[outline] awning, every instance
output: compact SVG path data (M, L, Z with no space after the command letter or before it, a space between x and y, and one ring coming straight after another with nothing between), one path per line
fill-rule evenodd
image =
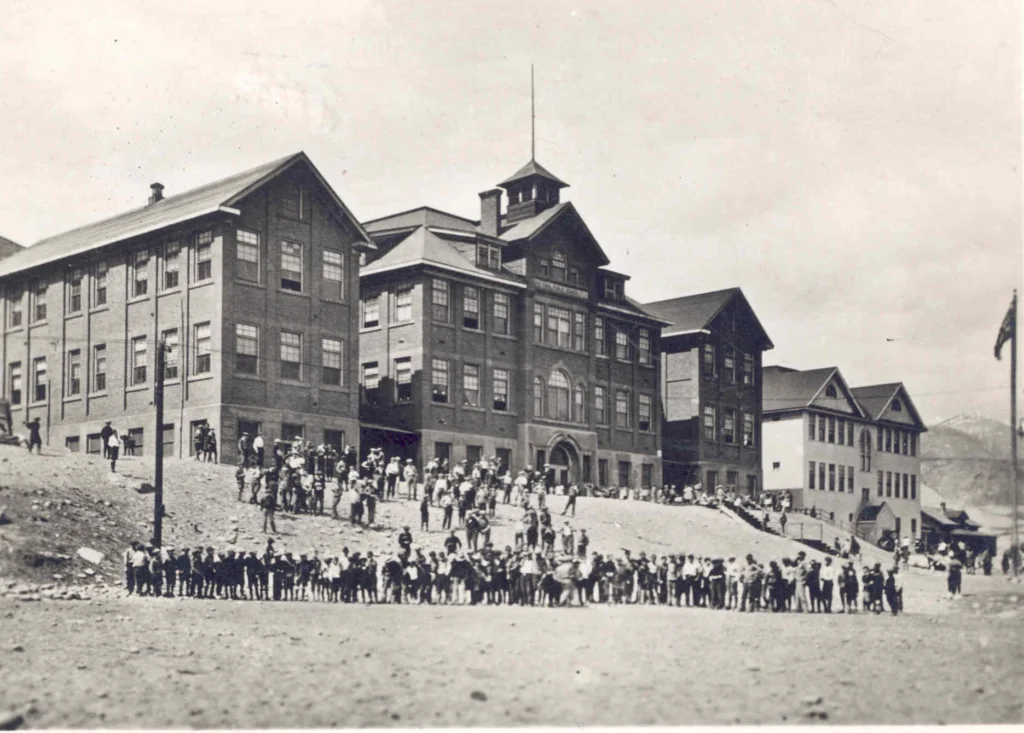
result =
M360 428L365 429L378 430L386 432L392 432L415 436L419 436L418 432L394 427L376 424L360 423Z
M998 535L960 529L955 529L950 532L950 536L965 538L979 538L994 539Z

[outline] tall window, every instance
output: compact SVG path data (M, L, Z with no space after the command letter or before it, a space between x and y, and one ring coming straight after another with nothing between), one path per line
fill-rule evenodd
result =
M909 455L909 433L905 431L902 431L902 455Z
M322 365L321 380L323 384L338 386L343 386L343 342L339 339L322 337L321 344Z
M884 430L880 426L877 430L877 446L876 448L878 452L883 452Z
M287 331L282 331L280 335L280 346L281 378L291 380L301 380L302 374L301 370L302 340L301 334Z
M910 499L916 501L917 499L917 475L910 475L910 489L911 493L910 495Z
M816 477L816 465L815 461L809 461L808 466L808 489L815 489Z
M817 421L818 425L818 438L819 442L826 442L826 429L827 421L824 416L819 416Z
M886 497L891 499L892 495L892 471L886 471Z
M547 393L548 417L558 420L566 421L570 420L570 383L564 372L556 370L550 374Z
M577 422L586 422L585 409L585 388L581 383L575 386L574 395L573 419Z
M641 328L639 331L638 341L639 345L639 363L642 365L650 365L652 361L651 354L651 345L650 330Z
M369 405L379 405L379 368L377 362L369 362L362 365L362 378L364 401Z
M412 320L412 298L413 288L412 284L401 284L396 287L395 302L395 318L396 322L404 322Z
M196 261L195 270L195 282L201 282L212 278L212 250L213 234L209 231L199 233L196 237L195 248Z
M838 432L837 441L839 445L845 445L846 441L846 435L845 431L846 427L846 421L843 419L839 419L837 429L838 427Z
M9 394L11 405L15 406L20 405L22 401L23 383L22 366L21 362L13 362L8 365L9 383Z
M21 288L13 285L8 294L8 328L15 328L21 326L23 321L23 296Z
M260 282L260 238L258 233L240 229L236 233L236 278L251 282Z
M31 294L32 322L38 322L47 320L47 283L42 280L36 280L32 286Z
M716 411L715 406L707 405L704 407L703 422L704 436L706 440L717 441L716 430Z
M826 488L826 464L822 462L818 463L819 473L818 477L819 481L819 488L824 491Z
M212 368L212 335L210 323L195 324L193 328L194 368L194 374L205 374L210 372Z
M463 327L469 329L478 330L480 326L480 313L479 291L476 287L468 286L464 286L463 291Z
M105 344L97 344L93 350L93 392L104 392L106 388L107 357Z
M566 309L548 306L547 323L548 330L547 339L547 343L555 345L564 348L569 348L570 344L570 312Z
M600 386L594 386L594 416L595 423L602 425L607 424L606 401L605 388Z
M147 379L148 353L148 346L146 336L133 338L131 355L132 377L131 384L136 385L146 384Z
M629 393L623 389L616 392L616 425L620 427L630 427Z
M568 269L568 282L573 285L580 286L580 270L576 267L570 266Z
M816 437L816 416L813 414L808 414L808 440L814 441Z
M564 253L556 249L552 254L551 265L551 277L556 280L565 282L566 277L567 265Z
M595 353L599 356L606 356L607 354L605 321L602 317L594 317L594 333Z
M717 376L715 352L715 346L712 344L704 344L702 351L702 356L703 374L705 378L713 379Z
M727 382L731 384L736 383L735 352L730 349L726 349L723 358L723 368Z
M892 430L889 428L885 428L885 452L892 452Z
M909 456L915 457L917 453L917 438L916 434L911 434L909 438L909 445L910 451Z
M623 327L615 327L615 359L622 361L629 361L630 357L628 335Z
M396 402L408 402L412 401L412 374L411 357L402 357L394 360L395 370Z
M533 310L533 338L536 343L543 343L544 312L544 306L535 302Z
M534 378L533 385L533 410L534 416L539 418L544 416L544 397L545 387L544 380L539 376Z
M450 386L449 361L445 359L432 358L432 401L438 403L448 403Z
M550 277L550 264L549 260L545 259L540 259L537 261L538 267L538 272L540 277L546 278Z
M81 395L81 351L76 349L68 352L68 375L67 396L73 396Z
M45 401L47 396L47 366L45 357L38 357L33 360L33 375L34 401L39 402Z
M828 491L835 491L836 477L836 468L835 464L828 464Z
M79 269L74 269L69 273L68 280L68 298L67 309L69 313L76 313L81 311L82 305L82 286L83 272Z
M628 461L618 461L618 487L626 487L630 486L631 480L631 463Z
M638 429L641 431L651 431L652 398L648 395L642 394L638 396Z
M475 407L480 406L480 366L466 363L463 367L463 405Z
M179 375L179 335L177 329L170 329L162 332L161 336L167 348L164 361L164 380L176 380Z
M750 354L743 354L743 385L754 385L754 357Z
M178 241L169 242L164 245L163 262L163 276L161 285L163 290L177 288L179 284L179 273L180 245Z
M723 438L725 443L730 444L735 443L735 410L726 408L724 411L723 416Z
M754 416L749 413L743 413L743 441L742 445L745 447L753 447L755 443L755 433Z
M837 470L838 475L837 480L838 491L843 492L845 489L845 465L838 465Z
M847 466L847 485L848 493L854 493L854 485L855 481L854 476L854 466Z
M450 316L450 287L448 281L436 278L432 280L432 314L433 320L442 323L449 323L451 319Z
M493 410L503 412L509 410L509 386L510 376L508 370L495 368L492 373L493 383Z
M283 215L296 219L302 219L304 211L304 192L301 186L291 183L285 183L283 187L281 208Z
M259 373L259 326L241 323L236 323L236 372L244 374L255 375Z
M93 298L92 307L98 307L107 304L107 272L108 266L106 261L102 260L95 264L93 272Z
M493 309L492 328L495 334L505 335L509 335L509 319L510 299L508 295L503 293L494 293L493 298Z
M362 314L362 328L376 328L379 324L379 314L380 310L379 306L380 298L380 293L368 294L363 297L361 302Z
M148 250L143 249L133 253L131 257L131 297L142 297L148 294L148 284L149 254Z
M302 292L303 288L302 282L303 264L303 248L300 243L285 241L281 241L281 289L297 292Z
M884 472L881 470L877 470L877 496L882 498L883 494L883 486Z
M835 444L836 420L834 417L828 417L828 432L827 437L828 443Z
M339 301L344 299L344 256L342 252L324 249L322 255L321 297Z
M586 329L585 314L574 312L573 316L574 320L574 326L573 337L574 341L573 346L574 350L582 352L585 351L585 341Z

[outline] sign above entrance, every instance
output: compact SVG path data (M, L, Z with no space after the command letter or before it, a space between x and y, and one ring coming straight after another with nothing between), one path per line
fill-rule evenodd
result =
M589 295L587 291L543 280L538 279L533 281L538 289L564 296L584 300L589 300Z

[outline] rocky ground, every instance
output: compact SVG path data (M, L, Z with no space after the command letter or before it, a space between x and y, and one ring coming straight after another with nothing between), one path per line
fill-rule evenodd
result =
M286 604L125 598L122 593L120 552L131 538L148 539L152 506L152 460L127 458L112 478L108 466L94 456L29 456L15 448L0 449L0 606L0 726L85 727L360 726L824 722L853 723L1023 722L1019 680L1024 589L999 577L964 576L965 597L953 603L944 598L944 577L918 570L906 575L906 616L753 615L659 608L524 609ZM714 510L581 498L574 526L588 528L594 549L755 556L765 560L794 554L805 546L764 533ZM264 544L258 509L236 501L232 468L171 460L167 464L165 540L179 547L205 545L253 549ZM425 549L440 546L441 530L419 533L417 505L403 501L382 504L377 526L363 530L326 517L279 517L279 546L298 552L390 548L401 525L409 524ZM501 546L511 541L512 509L500 508L493 539ZM550 502L556 514L565 499Z

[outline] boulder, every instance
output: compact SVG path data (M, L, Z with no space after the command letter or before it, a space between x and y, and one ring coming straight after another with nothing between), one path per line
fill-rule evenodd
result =
M155 491L155 487L151 484L147 482L144 482L136 488L137 493L144 494L152 493Z
M104 554L96 550L89 548L83 547L78 549L77 555L88 562L98 566L104 559Z
M4 506L0 506L0 525L9 524L11 521L7 514L7 508L5 504Z

